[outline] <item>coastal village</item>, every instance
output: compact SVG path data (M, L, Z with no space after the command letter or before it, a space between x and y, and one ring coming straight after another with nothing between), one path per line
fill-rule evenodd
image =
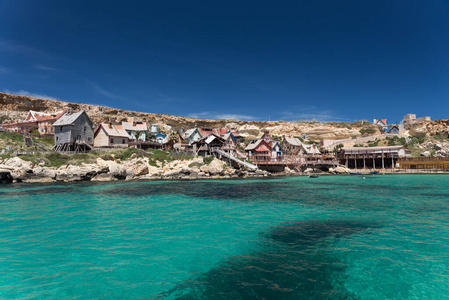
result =
M425 148L421 145L427 133L419 131L432 122L429 116L417 118L415 114L406 114L400 123L388 124L387 119L374 118L371 122L359 120L360 135L344 139L330 139L312 140L307 132L290 136L288 131L281 135L274 134L268 130L262 130L258 137L240 133L237 127L229 126L215 128L202 126L183 127L167 132L163 122L132 116L125 117L120 123L110 119L95 124L86 111L67 109L52 112L29 110L23 120L16 122L1 122L0 130L6 143L1 151L2 158L0 169L6 181L85 180L105 180L147 178L161 179L222 177L226 178L255 176L259 177L275 175L348 174L423 172L447 172L449 168L448 138L437 134L440 141L428 142ZM57 168L48 166L48 157L66 158L83 156L90 155L90 161L72 165L68 163ZM24 141L14 150L8 143L8 134ZM115 157L118 151L129 153L128 162ZM153 159L155 153L167 158ZM41 140L47 141L47 147L42 146ZM447 129L447 122L441 125Z

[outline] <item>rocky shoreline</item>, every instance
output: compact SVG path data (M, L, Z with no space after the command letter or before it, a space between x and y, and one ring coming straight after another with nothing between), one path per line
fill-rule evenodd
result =
M23 160L19 157L14 157L0 161L0 171L2 182L25 182L29 183L50 182L102 181L129 180L160 180L183 179L218 179L235 178L268 177L274 175L266 171L258 170L253 171L243 170L237 170L230 167L225 163L215 158L210 164L205 164L202 157L198 157L190 160L178 160L167 163L158 162L158 166L150 165L147 158L132 158L124 162L120 162L98 158L96 163L90 164L81 163L81 166L69 165L64 165L58 168L41 165L36 165L31 162Z
M284 172L280 173L272 173L261 170L237 170L230 167L224 162L218 159L214 159L210 164L204 164L203 158L199 157L189 160L177 160L166 164L158 162L158 166L150 165L148 159L135 157L122 163L115 161L103 160L102 158L98 158L96 163L90 164L83 163L79 166L71 165L64 165L58 168L36 165L31 162L23 160L19 157L14 157L0 161L0 183L16 183L20 182L31 183L72 182L90 181L103 182L123 180L177 180L214 179L251 178L256 178L288 176L297 176L306 175L314 170L309 169L302 173L295 172L286 167ZM349 175L350 170L341 166L327 172L317 173L320 175ZM412 173L396 170L396 172L386 172L386 174L436 174L431 172L416 172ZM442 174L446 174L449 172L438 172Z

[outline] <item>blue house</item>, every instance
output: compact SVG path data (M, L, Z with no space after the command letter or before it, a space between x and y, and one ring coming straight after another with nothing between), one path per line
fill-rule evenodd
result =
M164 140L166 137L167 136L161 133L159 133L155 135L156 142L160 143L162 144Z

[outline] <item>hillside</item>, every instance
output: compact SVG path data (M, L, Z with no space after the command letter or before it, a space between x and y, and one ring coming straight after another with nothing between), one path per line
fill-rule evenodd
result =
M258 136L265 130L269 130L272 135L282 136L283 135L299 136L303 133L307 133L311 140L332 139L339 139L350 138L361 135L360 130L369 128L378 129L370 124L365 122L347 123L330 122L326 123L310 122L293 122L273 121L269 122L251 121L221 120L208 120L160 114L148 113L131 111L99 106L35 98L26 96L14 95L4 93L0 93L0 123L9 123L23 120L27 111L32 110L46 112L51 112L64 109L74 111L85 110L91 118L95 124L109 121L118 123L122 121L127 117L137 117L143 119L152 124L158 124L161 129L166 132L176 131L183 127L187 129L195 126L217 128L221 127L234 128L238 130L243 136L250 138Z

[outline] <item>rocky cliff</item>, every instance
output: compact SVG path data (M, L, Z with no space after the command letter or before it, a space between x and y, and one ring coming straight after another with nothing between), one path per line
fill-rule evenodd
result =
M166 132L177 131L182 127L186 129L196 125L200 127L220 128L224 127L237 129L244 137L252 138L261 135L263 131L268 130L271 134L280 136L284 135L295 136L299 136L303 133L308 134L309 138L313 140L330 139L343 139L361 135L359 131L360 129L372 126L368 124L352 123L353 124L343 123L293 122L274 121L270 122L248 121L220 120L208 120L160 114L129 111L107 107L35 98L26 96L14 95L4 93L0 93L0 123L10 123L23 120L29 110L48 112L52 112L60 110L70 110L74 111L85 110L95 124L102 122L109 122L118 123L124 120L128 117L136 117L144 120L151 124L158 124L161 129Z

